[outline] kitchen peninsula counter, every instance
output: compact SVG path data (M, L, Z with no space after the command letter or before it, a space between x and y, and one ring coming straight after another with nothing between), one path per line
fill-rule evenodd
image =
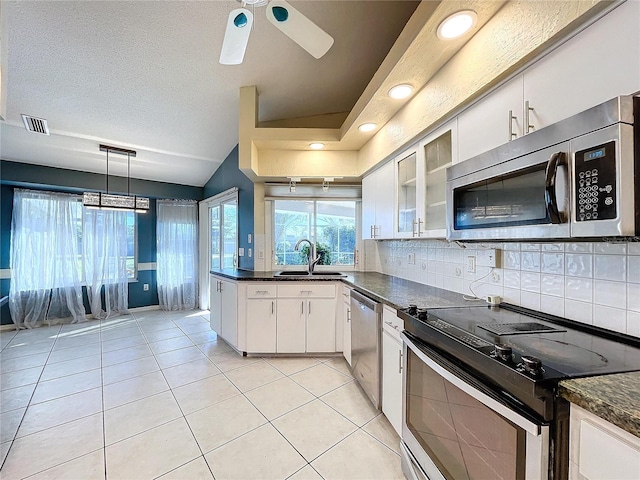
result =
M386 304L396 309L406 308L409 304L415 304L419 308L439 308L475 305L478 301L467 301L461 294L387 275L374 272L349 272L346 277L330 278L324 277L320 278L309 276L283 277L274 275L277 272L264 272L235 269L215 269L210 271L211 274L237 281L270 281L289 282L312 281L318 282L335 281L341 281L373 299Z
M640 438L640 372L625 373L590 377L562 381L559 385L559 392L562 397L601 418Z

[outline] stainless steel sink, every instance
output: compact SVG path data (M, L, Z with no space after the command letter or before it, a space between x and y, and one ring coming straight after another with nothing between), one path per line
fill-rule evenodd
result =
M280 271L275 273L274 276L279 277L307 277L311 276L316 277L324 277L337 278L346 277L347 275L343 273L339 272L331 271L315 271L310 274L306 271L289 270L287 271Z

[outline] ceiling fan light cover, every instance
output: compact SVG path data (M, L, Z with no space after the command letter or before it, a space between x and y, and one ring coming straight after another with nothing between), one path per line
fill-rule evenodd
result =
M245 53L251 31L251 27L253 23L253 15L250 10L243 8L239 8L231 11L228 17L219 62L225 65L237 65L242 63Z
M267 19L276 27L315 58L318 59L325 55L333 44L335 40L314 23L287 2L283 0L273 0L269 4L266 10Z

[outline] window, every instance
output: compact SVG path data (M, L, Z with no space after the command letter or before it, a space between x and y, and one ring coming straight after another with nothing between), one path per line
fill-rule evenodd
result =
M356 202L340 200L283 200L274 200L273 222L274 256L274 266L301 265L307 264L308 246L304 243L298 252L294 250L296 243L301 239L305 238L315 242L318 254L322 257L318 265L354 266L356 243Z
M215 197L208 202L209 218L209 229L210 267L215 269L226 268L237 268L237 257L236 253L237 249L238 225L238 205L237 192L235 189L230 193Z

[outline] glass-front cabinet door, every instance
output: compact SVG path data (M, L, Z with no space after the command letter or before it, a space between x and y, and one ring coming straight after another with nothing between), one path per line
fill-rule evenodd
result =
M418 163L416 150L407 152L395 161L396 198L395 227L395 236L400 237L413 237L416 235L417 213L417 169Z
M403 152L395 161L395 203L394 238L444 238L446 234L446 170L452 163L457 154L457 148L455 140L455 120L430 133L417 145Z

